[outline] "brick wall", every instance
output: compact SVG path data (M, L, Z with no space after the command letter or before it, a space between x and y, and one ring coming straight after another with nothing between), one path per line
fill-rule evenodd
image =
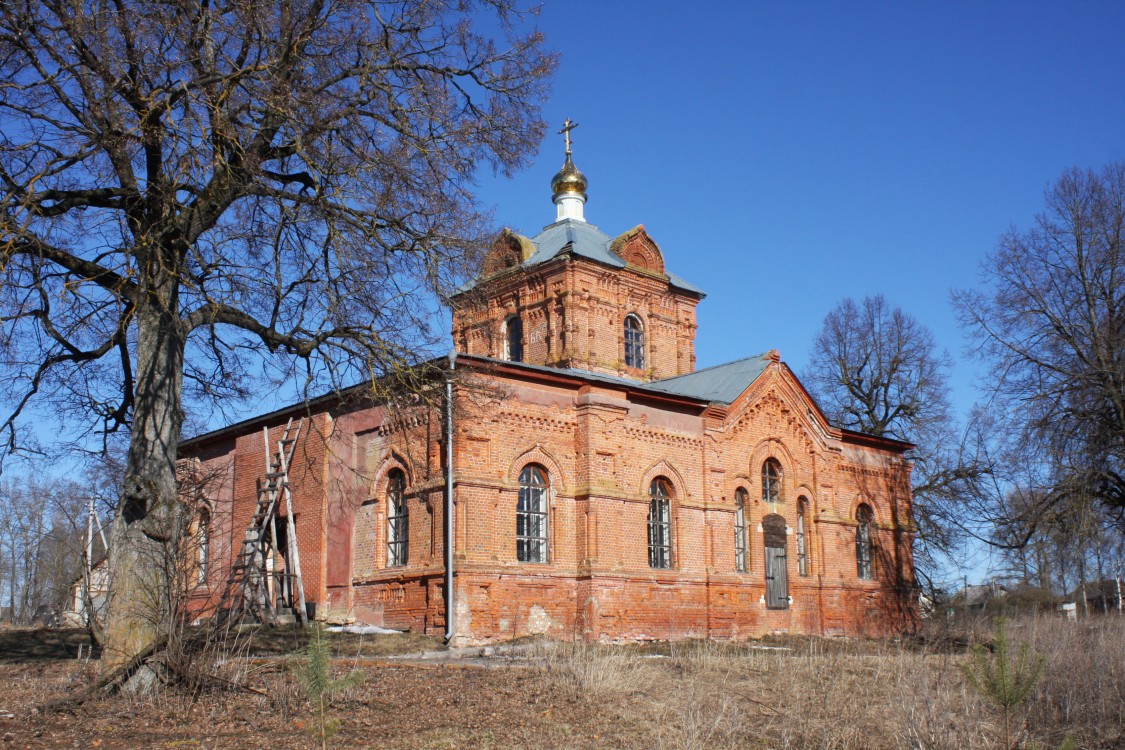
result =
M459 385L455 437L455 515L457 631L462 642L483 642L539 632L556 637L622 638L749 637L777 631L871 636L913 626L909 466L892 447L826 427L784 364L775 361L744 395L728 407L652 398L631 389L509 367L478 374ZM437 633L445 627L442 559L443 479L441 414L426 408L395 414L375 405L318 415L295 456L292 476L299 539L308 596L321 607L385 625ZM543 468L549 479L549 562L518 563L515 536L519 472L530 462ZM233 468L230 527L239 539L251 512L264 457L260 430L231 439L228 452ZM789 608L766 608L763 517L776 513L785 519ZM386 549L386 479L396 467L406 474L410 553L406 566L389 567ZM671 484L672 568L658 571L648 565L649 484L657 476ZM859 580L856 565L856 509L862 502L874 509L875 580ZM747 490L748 569L736 572L734 550L735 492ZM769 458L782 466L780 502L763 501L760 467ZM799 575L795 537L799 497L806 500L808 575Z
M458 634L461 641L488 641L542 632L560 638L683 638L702 634L736 639L775 631L859 635L899 631L913 625L909 467L892 445L827 428L783 363L777 361L730 407L648 398L631 388L505 366L476 373L458 387L454 457ZM443 467L441 414L425 406L395 413L381 406L354 406L316 415L303 432L290 472L307 598L322 612L349 613L365 621L438 633L444 628L442 565ZM227 463L225 486L231 499L217 505L216 522L232 535L225 553L234 554L251 515L264 463L261 431L249 430L212 447L209 463ZM533 462L549 477L549 562L516 562L515 520L520 471ZM649 484L663 476L671 488L673 567L659 571L648 566ZM396 468L406 473L410 555L405 566L387 566L387 474ZM789 608L766 608L764 516L784 517ZM856 565L856 508L863 503L874 510L875 579L859 580ZM735 494L746 488L748 570L735 570ZM769 504L762 497L762 465L772 458L782 466L781 500ZM800 497L804 499L809 575L799 575L795 535ZM271 425L270 442L277 440L285 424Z
M477 380L471 401L460 404L456 441L456 554L459 633L465 641L485 641L531 633L602 638L745 637L776 631L862 635L888 632L909 625L915 616L911 599L897 588L911 583L908 513L908 466L892 451L848 445L839 437L826 436L807 416L808 404L786 369L778 363L722 418L629 398L623 390L577 383L568 386L508 377ZM411 527L412 562L403 569L387 569L382 547L356 564L355 601L382 613L387 621L437 631L444 626L440 593L441 493L435 490L426 523ZM515 536L519 471L530 462L545 469L551 483L549 563L518 563ZM786 518L790 608L766 609L762 516L775 512ZM672 487L673 568L668 570L649 569L647 540L648 486L656 475L668 479ZM859 581L855 555L855 508L861 500L876 510L876 580ZM746 488L749 564L745 574L734 570L734 490ZM761 501L761 464L771 457L783 467L782 502L769 504ZM368 463L375 475L385 474L402 434L370 445ZM808 575L799 576L795 538L798 498L805 498ZM373 527L356 524L356 534L382 539L385 515ZM376 509L380 506L379 476L372 476ZM417 589L402 588L407 580L417 580Z
M505 327L511 316L519 316L523 325L523 361L533 364L576 368L640 380L659 379L692 372L695 367L694 339L697 326L695 312L700 297L671 286L665 277L634 268L617 269L582 260L559 259L527 271L518 269L487 283L477 296L464 296L454 310L453 335L459 351L474 355L505 359ZM645 368L626 367L625 359L625 317L634 314L642 323L645 342Z

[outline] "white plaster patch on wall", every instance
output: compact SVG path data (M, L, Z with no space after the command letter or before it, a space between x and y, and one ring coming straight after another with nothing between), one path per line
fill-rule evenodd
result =
M458 635L467 635L471 632L472 616L472 610L465 596L458 596L455 601L455 624Z
M544 608L539 605L533 605L529 612L527 625L527 629L530 634L544 634L549 631L553 623L550 617Z

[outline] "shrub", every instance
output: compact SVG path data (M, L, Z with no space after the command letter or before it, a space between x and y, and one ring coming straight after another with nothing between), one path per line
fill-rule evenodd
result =
M331 646L320 622L315 622L310 629L309 639L296 662L294 670L299 683L314 707L316 722L312 730L319 741L322 750L326 750L328 738L337 731L339 724L338 720L327 717L331 694L357 685L364 680L363 672L353 671L341 679L331 679Z
M1003 718L1005 750L1012 747L1010 722L1013 711L1027 701L1043 673L1045 665L1045 657L1032 653L1029 644L1021 643L1015 656L1008 636L1007 621L999 617L996 621L991 653L984 645L978 645L973 648L971 661L960 666L965 678L983 699L1001 709Z

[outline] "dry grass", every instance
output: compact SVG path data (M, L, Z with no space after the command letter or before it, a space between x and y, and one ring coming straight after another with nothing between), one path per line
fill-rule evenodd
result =
M997 716L966 683L958 667L966 660L964 643L987 640L988 623L979 623L924 643L837 642L812 639L791 642L789 650L710 642L672 644L665 658L647 658L635 648L596 646L557 646L550 651L543 677L598 702L626 704L649 734L648 747L675 749L754 747L763 748L912 748L932 750L999 749L1001 742ZM1046 617L1015 622L1010 633L1014 642L1027 642L1047 659L1047 672L1018 718L1024 728L1019 746L1054 749L1069 738L1082 748L1117 748L1125 739L1125 619L1108 618L1077 624Z
M374 666L361 657L408 643L339 643L339 675L356 666L368 672L368 681L335 697L330 710L343 723L335 746L394 748L628 748L638 750L823 749L1000 750L999 716L967 686L958 666L967 660L966 645L991 637L990 623L980 622L909 643L794 638L749 644L698 642L620 646L536 642L524 650L531 657L521 666L506 662L498 668ZM97 740L103 750L143 746L270 747L280 750L307 746L311 708L282 659L230 659L221 663L220 674L262 693L167 691L148 703L125 698L98 700L71 714L35 714L31 706L91 677L97 663L29 658L20 650L0 662L0 710L1 736L15 747L87 746ZM1125 617L1071 624L1052 618L1015 620L1008 629L1013 642L1028 642L1049 664L1027 708L1019 710L1020 746L1029 750L1057 749L1069 735L1079 748L1108 749L1125 744Z
M645 690L647 678L652 675L645 667L646 657L634 649L582 642L564 643L541 640L530 654L532 660L540 662L550 682L577 698L607 699L611 700Z
M1089 619L1079 623L1068 623L1056 618L1035 618L1018 621L1011 630L1013 638L1027 642L1047 659L1047 668L1039 687L1029 702L1030 727L1035 734L1048 736L1057 742L1064 731L1084 741L1113 737L1125 744L1125 618L1111 616Z

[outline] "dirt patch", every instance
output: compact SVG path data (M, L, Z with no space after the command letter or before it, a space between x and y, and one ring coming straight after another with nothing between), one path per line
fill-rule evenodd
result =
M374 635L345 633L324 633L330 642L334 655L341 657L355 656L366 657L375 657L441 650L445 648L441 639L434 636L412 633L403 633ZM234 650L257 656L290 654L300 649L307 641L309 630L297 627L284 628L259 627L233 635Z
M538 673L528 670L426 669L388 666L364 669L366 682L333 698L330 715L341 723L330 747L430 749L468 747L503 748L545 747L592 748L644 747L628 740L638 732L624 718L592 702L574 699L563 689L546 684ZM143 747L164 748L307 748L314 745L315 714L283 665L257 665L247 675L249 684L270 694L265 696L234 692L191 696L174 690L154 700L142 702L122 697L99 699L67 712L41 713L34 710L37 705L86 682L93 670L80 662L41 662L0 665L0 684L5 685L0 703L0 746L35 748L94 747L109 750Z

